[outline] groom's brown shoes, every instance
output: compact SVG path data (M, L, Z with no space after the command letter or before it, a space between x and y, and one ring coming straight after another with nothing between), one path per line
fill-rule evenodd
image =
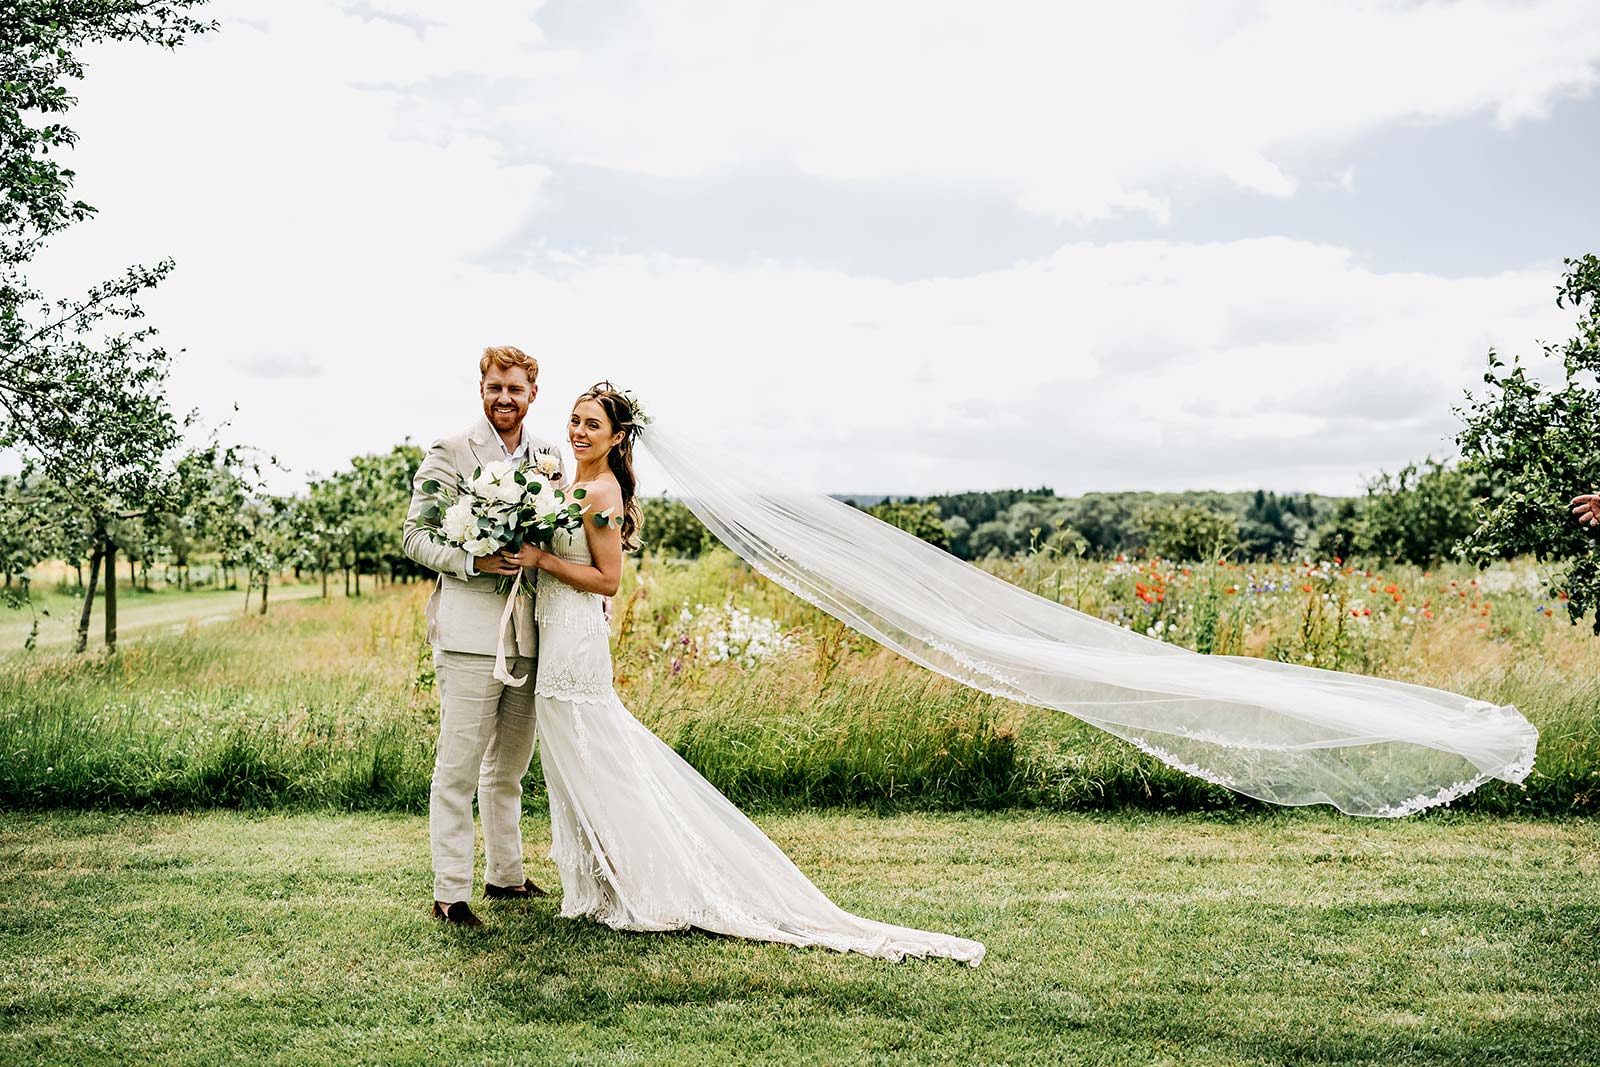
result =
M484 898L501 899L523 899L538 898L548 896L547 892L528 879L520 886L503 887L485 883L484 890Z
M459 901L447 904L434 900L432 908L432 916L448 923L457 924L472 927L482 927L482 923L471 910L466 901Z

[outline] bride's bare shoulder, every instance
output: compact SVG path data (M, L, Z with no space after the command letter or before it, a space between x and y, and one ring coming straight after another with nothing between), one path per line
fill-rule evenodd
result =
M581 483L576 487L584 489L586 494L584 502L591 514L614 507L620 507L622 500L621 488L614 477L608 473L587 482Z

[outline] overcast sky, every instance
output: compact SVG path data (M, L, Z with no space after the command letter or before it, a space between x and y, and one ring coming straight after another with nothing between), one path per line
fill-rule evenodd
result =
M1569 334L1572 318L1552 302L1562 257L1600 250L1600 17L1592 0L1443 3L677 3L240 0L210 5L222 28L172 54L128 44L94 51L76 112L78 191L101 215L57 241L38 274L53 285L87 284L133 262L175 256L179 271L145 307L179 358L170 383L175 405L221 421L238 402L229 435L278 455L283 489L408 437L424 444L475 417L476 359L484 344L517 344L544 366L530 426L556 437L573 395L601 376L635 388L656 414L797 484L820 490L911 493L1049 483L1059 491L1254 487L1352 493L1377 471L1448 451L1461 391L1478 383L1489 346L1530 355Z

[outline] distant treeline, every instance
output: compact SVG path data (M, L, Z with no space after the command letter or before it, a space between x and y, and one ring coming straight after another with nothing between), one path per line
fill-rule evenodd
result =
M1095 558L1144 555L1187 560L1214 558L1263 560L1305 557L1387 559L1426 565L1458 555L1458 541L1472 531L1476 506L1488 493L1481 479L1432 459L1374 478L1361 498L1256 491L1118 492L1059 497L1048 487L958 493L920 497L846 497L846 502L969 561L1039 552ZM682 502L663 497L645 501L645 538L650 549L669 556L694 557L716 541Z

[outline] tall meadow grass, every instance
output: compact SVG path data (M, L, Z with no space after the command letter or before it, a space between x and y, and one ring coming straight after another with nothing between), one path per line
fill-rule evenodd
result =
M875 809L1250 810L1258 803L1182 774L1069 716L1001 701L933 675L863 639L754 574L722 551L685 564L649 559L631 568L612 610L618 689L633 712L736 802L750 808L866 807ZM38 652L0 659L0 806L162 809L241 807L425 810L439 711L421 619L427 588L411 586L364 598L280 603L267 615L134 641L114 658ZM1332 565L1240 566L1032 560L991 564L1000 576L1092 614L1186 646L1382 674L1516 705L1542 729L1537 767L1523 789L1494 782L1454 805L1473 810L1551 815L1600 812L1600 645L1540 597L1536 574L1524 563L1488 571L1396 569L1380 574ZM543 792L536 759L529 783L530 804Z

